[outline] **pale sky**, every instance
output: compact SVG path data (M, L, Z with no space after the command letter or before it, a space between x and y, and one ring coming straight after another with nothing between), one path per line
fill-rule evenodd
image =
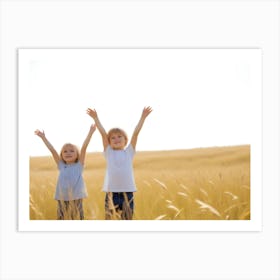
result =
M130 138L145 106L151 106L153 111L146 120L138 139L137 150L163 150L251 144L261 135L261 49L255 49L19 49L18 53L19 141L19 149L27 149L30 156L50 154L40 138L33 134L36 129L44 130L48 139L59 152L64 143L69 142L81 146L93 120L85 113L88 107L95 108L104 127L108 130L113 127L123 128ZM103 151L101 137L96 130L88 147L88 152Z

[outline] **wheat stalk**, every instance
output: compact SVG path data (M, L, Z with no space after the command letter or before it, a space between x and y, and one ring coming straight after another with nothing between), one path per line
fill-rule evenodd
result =
M221 215L217 209L216 209L212 206L200 200L196 199L195 202L200 205L200 209L206 209L208 210L215 215L219 217L221 217Z
M155 178L152 179L160 185L160 186L166 190L167 190L167 186L162 182L159 180Z

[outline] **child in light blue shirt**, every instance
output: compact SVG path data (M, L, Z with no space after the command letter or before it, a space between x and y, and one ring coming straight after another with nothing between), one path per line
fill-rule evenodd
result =
M56 187L55 195L54 199L58 201L57 214L57 220L76 219L84 220L83 199L87 197L87 193L86 186L83 179L82 174L84 167L86 152L87 147L93 134L96 129L96 125L92 125L85 140L84 141L80 152L76 145L69 143L64 144L59 155L46 137L44 131L36 130L35 134L41 138L51 153L59 169L59 175Z

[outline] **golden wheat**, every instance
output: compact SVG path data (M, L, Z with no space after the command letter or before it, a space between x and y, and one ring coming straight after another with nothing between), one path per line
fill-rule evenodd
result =
M135 194L135 210L133 218L137 220L244 220L250 219L250 146L220 147L188 150L166 151L138 152L135 157L134 166L135 178L138 190ZM30 162L30 220L56 220L56 202L53 197L58 173L54 162L51 157L31 157ZM102 186L105 173L105 161L101 153L88 153L83 176L88 189L88 197L84 201L85 219L92 220L105 220L104 202L105 195L102 191Z

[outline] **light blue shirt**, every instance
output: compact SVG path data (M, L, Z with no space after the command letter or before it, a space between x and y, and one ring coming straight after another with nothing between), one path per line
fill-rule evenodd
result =
M71 164L67 164L60 160L58 166L59 172L60 170L56 188L55 197L56 200L61 200L68 201L72 200L81 199L87 197L87 192L85 184L82 175L83 169L83 165L79 162Z

